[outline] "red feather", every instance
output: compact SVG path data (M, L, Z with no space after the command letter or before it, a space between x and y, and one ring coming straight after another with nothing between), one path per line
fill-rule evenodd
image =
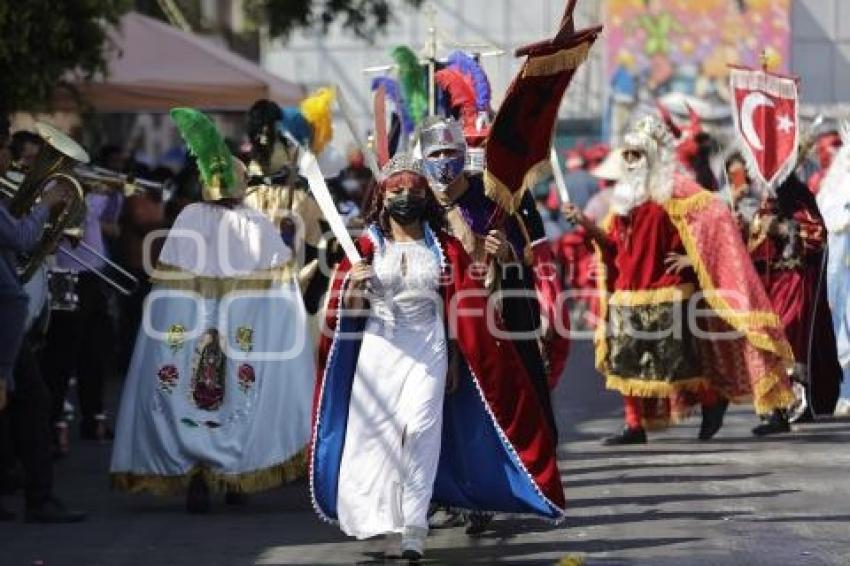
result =
M452 108L459 110L464 126L472 125L477 115L476 108L476 98L475 89L471 79L459 71L453 68L445 68L435 73L435 82L444 90L448 92Z

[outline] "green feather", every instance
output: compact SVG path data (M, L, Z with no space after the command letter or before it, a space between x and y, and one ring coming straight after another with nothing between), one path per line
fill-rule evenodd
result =
M233 168L232 155L212 120L205 114L194 108L171 108L170 115L192 154L196 158L201 178L206 186L219 186L226 195L226 189L232 189L236 183L235 173Z
M403 96L414 122L418 125L427 114L428 104L427 81L427 72L424 66L420 64L417 56L408 46L398 46L390 53L398 69L398 74Z

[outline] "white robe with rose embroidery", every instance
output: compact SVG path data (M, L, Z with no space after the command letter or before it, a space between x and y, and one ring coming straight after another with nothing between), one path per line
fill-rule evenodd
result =
M117 488L167 493L184 487L190 473L202 471L212 486L248 492L271 488L304 473L304 451L309 439L315 359L307 328L306 315L296 280L286 274L291 254L270 222L262 215L243 205L231 209L207 203L196 203L181 211L163 247L152 290L145 302L143 320L122 395L111 463L112 482Z

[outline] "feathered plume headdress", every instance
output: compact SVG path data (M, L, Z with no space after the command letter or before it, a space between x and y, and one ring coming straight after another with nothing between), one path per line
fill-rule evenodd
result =
M302 101L300 107L306 121L310 124L312 132L311 149L316 156L320 154L333 137L332 118L332 107L335 97L334 89L325 87L319 89Z
M383 86L386 94L386 97L391 100L395 108L395 111L399 118L403 134L408 135L412 134L415 129L415 125L409 109L405 103L398 83L396 80L390 77L385 76L383 77L377 77L372 80L371 88L372 92L376 92L379 88Z
M404 102L407 106L414 123L418 125L426 115L428 109L427 76L425 69L420 63L415 53L408 46L398 46L390 53L398 69L399 81Z
M280 129L287 133L301 145L308 147L316 155L321 153L333 137L332 118L332 107L335 96L333 88L324 87L319 89L303 100L299 107L285 107L281 109Z
M458 115L463 125L464 134L470 147L480 146L489 133L489 121L491 94L489 80L478 62L471 56L461 51L456 51L449 55L447 66L435 74L435 80L440 87L447 92L451 107Z
M171 108L170 115L191 153L195 157L204 187L204 200L216 200L220 198L237 197L239 190L232 155L212 120L205 114L193 108Z

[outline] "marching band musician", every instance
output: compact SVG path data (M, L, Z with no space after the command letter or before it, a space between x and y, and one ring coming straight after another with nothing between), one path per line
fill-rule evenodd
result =
M33 352L31 340L26 334L26 319L29 300L18 274L17 254L30 251L38 244L47 221L61 209L69 197L69 190L64 184L58 183L43 195L41 202L27 215L17 219L10 213L5 203L0 204L0 312L4 321L0 328L0 412L7 405L7 392L12 392L7 419L0 420L0 427L9 425L24 468L25 517L27 522L58 523L78 522L85 519L85 513L69 510L53 494L52 456L50 449L49 391L44 382ZM5 174L9 163L5 134L0 142L0 174ZM0 464L5 472L12 459L12 453L0 454ZM0 521L13 519L14 515L0 506Z
M64 406L70 378L76 375L81 414L80 432L82 439L107 441L112 434L107 427L104 406L105 381L114 344L114 331L109 312L109 289L96 273L65 254L56 257L56 269L77 274L76 293L79 299L78 308L53 311L44 357L44 370L52 395L52 414L55 436L55 448L57 455L66 456L69 450L69 432L64 413ZM110 213L113 196L100 189L88 191L85 196L86 212L81 241L104 257L106 253L104 225L114 225L114 215ZM70 238L59 244L62 249L70 250L94 269L101 271L107 266L104 259L81 247L75 247Z

